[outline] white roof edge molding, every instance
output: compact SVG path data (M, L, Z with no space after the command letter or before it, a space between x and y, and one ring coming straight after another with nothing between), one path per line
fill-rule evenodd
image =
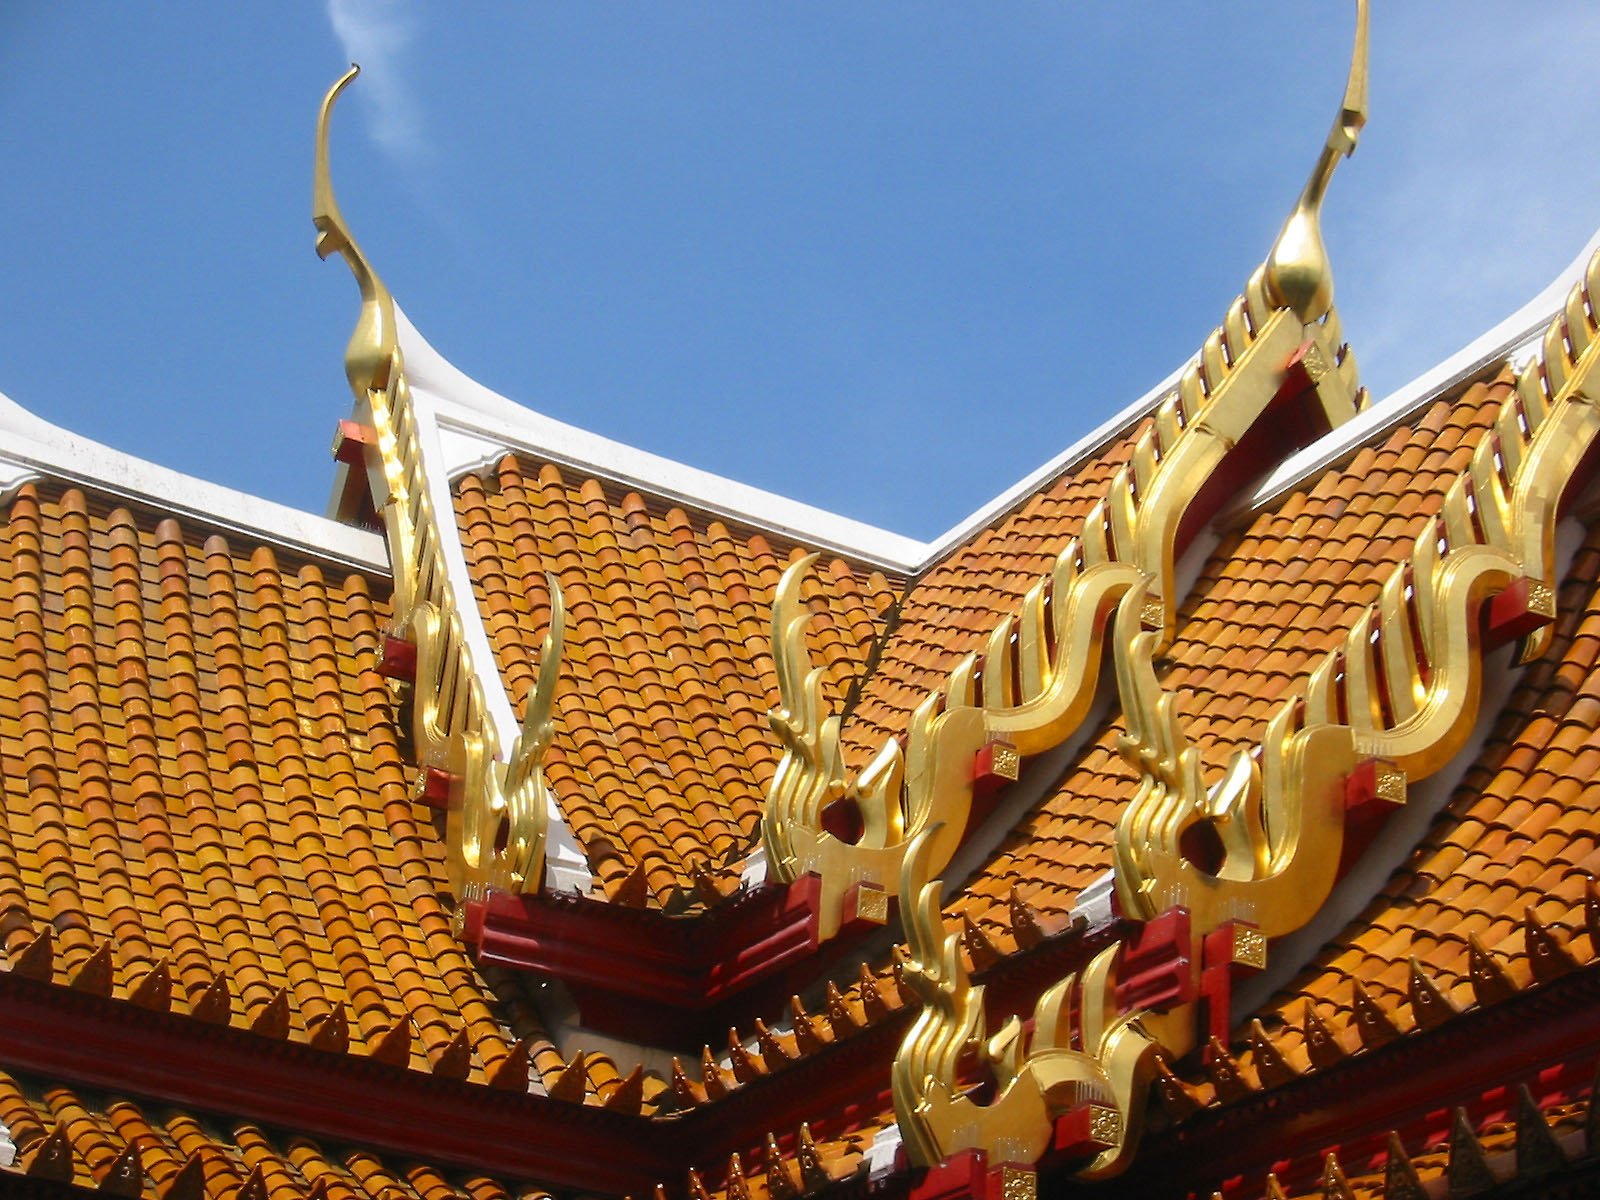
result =
M388 551L379 535L167 468L70 432L43 419L0 392L0 459L45 476L131 502L158 508L218 533L248 536L317 561L331 562L387 577L390 573Z
M896 574L908 574L920 567L928 555L928 544L644 451L551 418L506 398L467 376L428 343L396 304L397 327L412 395L425 395L431 402L442 430L468 435L451 443L461 454L478 447L475 457L446 463L452 478L477 469L501 452L516 450L727 519L817 549L823 549Z
M517 745L521 726L506 689L500 660L491 643L477 599L461 539L438 530L445 571L461 611L460 629L468 647L468 658L483 685L483 700L501 748ZM439 521L454 520L449 471L429 469L433 464L443 465L446 457L433 396L417 386L404 333L409 327L400 317L400 338L412 413L424 466L422 480ZM546 811L545 872L553 890L588 893L593 881L586 857L569 828L552 788L548 793Z
M892 572L915 577L1051 483L1093 456L1152 410L1175 387L1190 358L1151 389L931 542L922 542L647 452L540 414L475 381L441 355L396 306L397 320L412 389L431 398L451 479L482 468L503 452L518 451L754 528ZM1511 355L1540 335L1600 242L1598 230L1577 257L1540 293L1508 317L1349 422L1278 465L1225 519L1256 512L1317 472L1358 451L1437 396Z
M955 525L929 544L929 555L923 567L930 566L1029 499L1045 486L1093 457L1114 439L1157 408L1161 401L1176 388L1185 369L1195 360L1191 357L1183 362L1159 383L1048 461Z
M765 532L902 575L916 576L1036 492L1039 488L1083 462L1148 413L1175 387L1188 359L1153 388L931 542L919 541L657 455L553 419L504 396L471 378L440 354L396 305L398 333L406 355L408 381L413 393L428 396L437 420L451 479L479 470L507 451L521 452Z
M1246 519L1269 507L1301 483L1373 443L1442 394L1482 374L1487 368L1522 355L1542 336L1554 314L1561 308L1571 287L1582 279L1588 262L1600 246L1600 230L1595 231L1579 254L1544 289L1506 318L1433 367L1423 372L1353 419L1281 463L1258 486L1254 493L1224 515L1224 519Z

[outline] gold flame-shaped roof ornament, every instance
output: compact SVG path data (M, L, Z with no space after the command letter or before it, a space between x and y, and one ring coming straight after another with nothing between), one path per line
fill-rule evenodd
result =
M481 620L469 585L457 585L451 556L460 552L446 486L441 493L429 477L399 340L394 299L352 236L335 197L329 163L329 126L335 102L360 72L354 64L325 94L316 124L313 212L318 256L341 255L359 284L361 309L345 353L345 368L359 418L370 422L375 434L376 460L368 474L390 552L394 588L392 633L415 642L417 672L412 687L413 741L420 770L415 785L418 795L448 790L447 868L458 901L481 899L495 892L520 892L541 887L550 797L541 766L550 742L562 649L565 611L558 580L547 576L551 616L521 728L505 758L486 700L488 689L503 687L495 662L473 663L466 623Z
M1268 732L1268 792L1281 799L1263 807L1259 774L1246 754L1211 790L1205 786L1198 752L1187 740L1176 700L1158 685L1152 658L1171 637L1176 604L1173 538L1182 517L1228 453L1287 388L1311 392L1330 426L1353 414L1359 404L1353 357L1339 341L1331 272L1320 230L1321 204L1337 162L1351 151L1366 117L1367 5L1358 0L1355 44L1340 112L1299 200L1269 254L1180 382L1171 413L1158 408L1152 434L1135 445L1132 465L1065 552L1048 588L1030 593L1019 620L1006 619L992 653L1042 620L1028 606L1053 594L1054 648L1109 641L1128 733L1118 745L1142 779L1115 833L1116 890L1125 915L1147 921L1174 907L1195 912L1171 963L1171 991L1118 994L1127 948L1115 944L1041 995L1025 1046L1017 1017L989 1038L982 997L960 955L960 933L944 928L935 820L965 814L962 795L939 794L924 805L934 817L914 834L899 885L910 957L904 977L925 1005L897 1053L892 1079L898 1125L912 1162L930 1166L967 1147L984 1149L993 1161L1036 1161L1057 1136L1057 1119L1073 1116L1081 1179L1107 1178L1126 1169L1136 1151L1149 1087L1160 1060L1183 1057L1201 1041L1198 987L1206 936L1245 911L1232 891L1267 879L1261 930L1239 921L1231 946L1264 964L1267 937L1313 916L1331 883L1343 821L1343 778L1356 765L1349 731L1301 731L1277 721ZM1228 860L1222 874L1199 881L1179 852L1182 831L1202 820L1210 821ZM1023 707L1009 711L983 708L988 726L1007 730L1030 754L1041 748ZM958 1064L976 1046L993 1082L992 1100L978 1102ZM1094 658L1076 685L1080 693L1092 689L1100 661ZM959 668L945 704L974 703L959 693ZM1291 384L1291 362L1306 373Z
M823 704L821 671L810 661L802 583L814 557L790 566L775 592L772 636L782 704L769 716L785 750L768 792L761 830L772 878L788 883L809 872L820 877L819 935L826 940L841 926L848 897L865 887L892 891L908 847L920 831L933 829L925 859L934 875L944 872L967 832L980 751L1011 768L1068 740L1091 713L1100 682L1105 629L1123 596L1136 587L1144 593L1140 619L1163 640L1170 637L1181 597L1176 566L1184 531L1205 516L1210 484L1231 455L1279 402L1307 406L1306 431L1335 427L1355 414L1362 402L1354 356L1344 344L1332 298L1332 276L1319 233L1320 204L1337 160L1350 149L1365 118L1367 7L1358 4L1357 39L1340 115L1296 207L1272 249L1135 442L1126 469L1118 472L1046 573L992 630L981 651L968 654L910 715L903 741L891 736L853 779L840 754L840 721ZM824 811L836 803L855 803L864 833L848 844L824 828Z
M369 393L387 387L399 353L393 298L353 238L340 210L333 188L329 160L329 130L332 111L339 96L360 74L360 66L354 64L330 89L320 105L316 129L313 192L313 223L317 231L316 252L324 261L335 252L344 258L358 282L363 306L346 351L346 373L359 401Z

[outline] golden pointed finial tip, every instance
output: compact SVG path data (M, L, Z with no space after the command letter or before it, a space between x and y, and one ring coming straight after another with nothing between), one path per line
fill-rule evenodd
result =
M1266 277L1275 301L1293 310L1304 323L1319 320L1328 313L1333 301L1332 272L1320 230L1321 202L1339 160L1352 154L1367 118L1368 64L1368 0L1357 0L1356 30L1344 94L1338 115L1298 202L1284 226L1266 263Z

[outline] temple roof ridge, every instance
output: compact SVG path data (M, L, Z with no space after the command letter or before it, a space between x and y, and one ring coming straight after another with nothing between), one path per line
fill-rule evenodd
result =
M1149 390L932 540L922 541L644 450L545 415L475 380L436 349L395 302L396 324L412 392L427 397L436 415L452 477L477 471L504 453L519 451L754 528L899 574L917 575L1048 483L1088 459L1147 414L1174 389L1191 356Z
M0 391L0 494L9 495L17 486L42 476L78 485L94 492L160 509L198 526L267 542L313 560L336 563L388 576L389 560L382 536L240 490L205 480L112 447L55 425Z
M922 566L932 548L929 544L628 445L556 419L510 399L468 376L432 346L396 303L396 323L412 394L429 399L436 414L452 477L475 470L508 451L519 451L706 512L901 575Z
M1434 400L1481 377L1485 371L1510 360L1518 367L1534 350L1556 312L1560 310L1571 287L1583 279L1588 262L1600 248L1600 228L1596 229L1576 256L1535 296L1453 353L1365 409L1357 417L1282 461L1248 496L1241 497L1232 514L1238 516L1253 514L1272 504L1306 480L1379 439Z

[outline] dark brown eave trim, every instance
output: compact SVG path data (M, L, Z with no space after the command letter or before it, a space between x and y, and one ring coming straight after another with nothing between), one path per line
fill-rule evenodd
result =
M696 916L674 917L655 909L632 909L583 897L546 893L503 895L469 905L465 936L480 963L560 979L577 1003L584 1026L633 1043L695 1052L809 985L883 925L858 920L847 923L838 936L826 942L818 941L818 889L813 876L791 885L763 884Z
M25 1197L31 1200L106 1200L107 1193L81 1186L73 1183L29 1176L13 1168L9 1170L0 1170L0 1194L9 1197Z
M1294 1081L1221 1107L1204 1110L1178 1126L1148 1138L1126 1180L1127 1195L1159 1197L1222 1192L1225 1197L1261 1196L1266 1172L1272 1169L1290 1192L1316 1186L1325 1152L1336 1149L1347 1172L1358 1171L1365 1160L1381 1162L1388 1132L1396 1131L1411 1154L1447 1140L1454 1107L1466 1106L1476 1126L1511 1116L1518 1084L1527 1084L1540 1107L1591 1085L1600 1041L1600 966L1590 965L1487 1008L1474 1008L1431 1030L1415 1031L1379 1048L1356 1054L1328 1069L1309 1072Z
M1518 1085L1526 1085L1540 1109L1592 1090L1600 1045L1600 965L1590 965L1491 1007L1471 1010L1430 1031L1415 1031L1379 1049L1353 1055L1338 1065L1219 1108L1208 1108L1178 1126L1148 1136L1128 1174L1084 1188L1064 1169L1042 1169L1038 1182L1040 1195L1091 1194L1110 1200L1185 1200L1214 1193L1228 1200L1254 1200L1265 1193L1267 1171L1272 1171L1288 1194L1319 1192L1325 1154L1335 1152L1348 1175L1383 1169L1390 1130L1412 1155L1447 1144L1455 1108L1466 1107L1475 1128L1514 1117ZM863 1172L812 1195L807 1200L894 1200L921 1195L997 1200L992 1182L982 1191L926 1191L927 1170L902 1167L872 1180ZM1596 1195L1600 1163L1592 1147L1552 1176L1504 1179L1481 1198Z
M819 1138L842 1134L884 1111L889 1098L890 1069L904 1033L921 1009L908 1004L855 1033L735 1088L726 1096L670 1118L694 1150L694 1165L709 1188L721 1187L729 1154L739 1152L747 1161L762 1147L766 1133L775 1133L781 1145L805 1121ZM1083 967L1096 953L1122 936L1125 923L1116 922L1089 932L1075 925L1050 936L1033 947L1001 959L973 977L984 989L990 1023L997 1027L1010 1013L1031 1007L1038 994L1060 978Z

